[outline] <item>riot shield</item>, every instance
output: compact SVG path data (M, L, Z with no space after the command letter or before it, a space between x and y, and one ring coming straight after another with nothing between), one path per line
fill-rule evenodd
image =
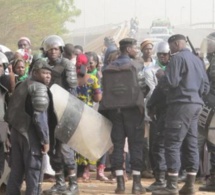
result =
M112 144L110 136L112 125L110 121L106 118L71 94L55 83L50 89L53 97L54 107L58 120L58 124L55 130L55 137L64 143L69 145L74 150L90 160L97 160L103 155L111 148Z
M208 129L208 141L214 145L215 145L215 115L213 115L211 122Z
M204 105L200 114L198 123L199 129L199 133L204 136L207 137L207 140L214 145L215 145L215 95L212 93L210 91L204 99L205 105Z

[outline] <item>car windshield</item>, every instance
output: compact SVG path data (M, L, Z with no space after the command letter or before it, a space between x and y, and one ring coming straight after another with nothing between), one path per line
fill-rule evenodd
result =
M152 34L168 34L168 30L164 28L152 28L151 31Z

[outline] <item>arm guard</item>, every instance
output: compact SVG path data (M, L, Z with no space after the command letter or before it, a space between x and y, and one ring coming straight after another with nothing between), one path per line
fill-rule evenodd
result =
M65 74L66 72L66 81L71 89L75 89L77 86L77 80L76 67L72 62L68 60L67 62L66 60Z
M49 105L48 89L47 88L44 84L38 82L34 82L28 87L28 91L31 97L32 103L34 110L38 112L42 112L46 111Z

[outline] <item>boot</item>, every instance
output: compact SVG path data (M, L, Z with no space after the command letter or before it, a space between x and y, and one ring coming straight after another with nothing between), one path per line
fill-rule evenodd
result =
M105 165L101 164L97 167L97 175L96 179L102 181L108 181L109 179L104 175Z
M215 192L215 174L212 174L209 179L208 178L205 185L200 187L199 190L200 191L202 191Z
M169 176L168 174L167 180L167 184L165 188L159 189L152 192L152 195L178 195L178 189L177 184L178 180L178 176Z
M178 183L186 182L187 174L186 170L182 170L180 174L179 175L178 179Z
M188 174L187 175L184 186L180 189L182 190L179 190L179 194L182 195L193 195L195 194L195 190L194 186L196 177L196 175L192 175Z
M77 177L75 176L69 176L69 184L68 188L66 192L62 193L62 195L78 195L79 193L77 181Z
M58 174L55 175L56 180L56 184L51 187L52 188L44 191L43 190L43 194L46 195L59 195L59 193L62 193L67 190L67 187L65 181L64 174L62 173Z
M142 178L150 179L154 178L153 174L149 171L147 170L146 170L142 172L141 175Z
M165 188L166 187L165 174L167 173L163 172L155 172L155 182L150 185L150 186L146 188L147 192L151 192L161 188Z
M124 194L125 192L125 185L124 176L123 175L121 176L117 176L117 188L115 189L115 193L118 194Z
M133 183L132 190L132 194L145 194L146 192L145 187L144 189L141 183L141 175L133 175Z

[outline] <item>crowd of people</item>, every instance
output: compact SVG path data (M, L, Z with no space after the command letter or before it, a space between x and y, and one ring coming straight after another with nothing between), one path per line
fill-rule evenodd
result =
M23 36L18 40L17 51L0 52L0 87L1 91L0 106L1 127L0 136L0 177L4 174L5 161L7 161L11 170L7 182L6 195L19 195L23 181L26 183L25 195L41 194L48 195L60 194L65 195L74 195L79 194L78 182L88 182L90 178L90 173L95 166L97 173L96 179L107 182L117 182L115 194L124 194L128 177L127 174L131 175L133 182L131 194L143 194L150 191L154 195L195 195L195 185L196 177L206 176L201 169L201 165L205 163L202 154L207 146L210 153L211 170L205 186L199 187L201 191L215 191L215 139L213 123L215 67L215 33L211 33L204 39L207 50L207 57L210 65L207 69L202 58L195 55L188 49L185 35L177 34L170 37L167 42L161 40L156 47L156 56L153 55L153 43L146 39L138 46L135 38L124 38L117 44L112 37L104 37L104 43L105 49L103 54L99 55L93 51L85 51L81 45L65 44L62 38L57 35L51 35L44 38L38 53L31 50L31 42L29 38ZM52 93L50 89L53 84L57 84L71 94L110 120L112 124L111 137L113 147L99 159L95 163L55 137L55 130L58 124ZM49 189L42 192L41 185L44 178L44 165L49 168L45 176L54 174L54 185ZM155 182L145 188L141 183L141 178L155 178ZM186 173L183 186L179 191L178 184L182 172ZM110 177L104 174L108 163L111 171ZM74 118L75 123L75 116L68 115Z

